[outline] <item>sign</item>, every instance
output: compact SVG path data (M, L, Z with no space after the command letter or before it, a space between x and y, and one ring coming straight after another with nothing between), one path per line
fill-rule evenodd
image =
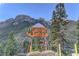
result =
M47 30L44 26L38 23L38 24L35 25L30 28L32 29L28 30L30 31L26 33L29 37L36 38L43 38L48 37ZM41 48L43 44L44 46L45 44L45 48L47 51L47 42L43 40L41 41L39 41L39 45L42 45L40 46ZM31 53L32 49L32 41L31 39L30 49L29 47Z
M29 35L31 37L36 37L43 38L48 36L46 28L42 28L42 27L39 28L35 27L34 29L33 27L29 33L27 31L27 35Z

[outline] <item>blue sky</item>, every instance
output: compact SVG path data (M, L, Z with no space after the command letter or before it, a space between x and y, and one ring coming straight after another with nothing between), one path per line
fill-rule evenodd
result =
M0 21L2 21L6 20L10 18L14 18L18 15L21 14L28 15L34 18L37 18L42 17L46 19L46 20L50 20L52 16L52 11L55 9L56 3L53 3L49 4L51 3L47 4L49 3L45 4L47 3L41 4L43 3L37 4L39 3L35 4L31 3L32 4L28 3L24 3L26 4L20 3L16 3L18 4L13 3L15 4L9 3L5 4L0 4ZM66 11L68 15L68 18L72 20L77 20L79 17L79 4L74 3L70 4L72 3L66 3L65 6Z

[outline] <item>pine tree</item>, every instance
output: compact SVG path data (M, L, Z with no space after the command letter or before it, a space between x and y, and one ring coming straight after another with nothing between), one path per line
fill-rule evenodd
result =
M67 21L65 20L67 17L66 10L65 12L64 4L62 3L60 3L56 5L56 10L53 11L53 15L52 19L51 30L50 29L51 33L51 38L50 43L51 41L50 46L51 44L51 49L57 52L58 51L58 47L59 43L61 46L61 50L63 54L65 54L64 51L65 53L64 48L64 44L66 41L66 39L64 37L64 31L66 27Z
M17 45L14 38L13 33L9 33L8 39L4 50L4 55L10 56L15 55L16 55L18 50L16 49L18 49L17 46Z
M77 38L78 42L76 42L77 44L77 50L79 54L79 19L77 22L77 34L78 40Z
M29 52L29 43L26 39L23 43L24 51L25 53Z
M32 47L33 51L38 51L38 38L34 38L32 39L33 47L33 49Z
M3 53L4 46L3 42L0 42L0 56L4 54Z

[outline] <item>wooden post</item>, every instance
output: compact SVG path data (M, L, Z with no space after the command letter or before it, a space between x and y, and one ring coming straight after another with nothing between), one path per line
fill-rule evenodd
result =
M59 56L61 56L61 45L59 43Z
M78 55L77 48L77 44L74 44L75 50L75 55L77 56Z
M29 52L33 51L32 50L32 39L30 37L30 43Z
M44 42L45 50L47 50L47 40L48 39L44 38L45 41Z

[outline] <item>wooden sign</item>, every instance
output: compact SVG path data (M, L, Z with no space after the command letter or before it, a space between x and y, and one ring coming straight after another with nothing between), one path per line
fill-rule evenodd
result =
M27 31L27 35L29 35L31 37L36 37L43 38L48 36L46 28L40 28L42 27L38 28L33 28L32 27L31 32L28 33Z
M30 28L28 32L26 32L26 35L33 38L44 38L48 37L47 30L44 26L39 23L35 25ZM30 51L29 52L33 51L32 50L32 38L29 45L29 49ZM40 41L39 44L42 45L46 44L47 43L43 40L44 41ZM46 47L45 49L47 49L47 44ZM42 46L41 45L41 47L42 47Z

